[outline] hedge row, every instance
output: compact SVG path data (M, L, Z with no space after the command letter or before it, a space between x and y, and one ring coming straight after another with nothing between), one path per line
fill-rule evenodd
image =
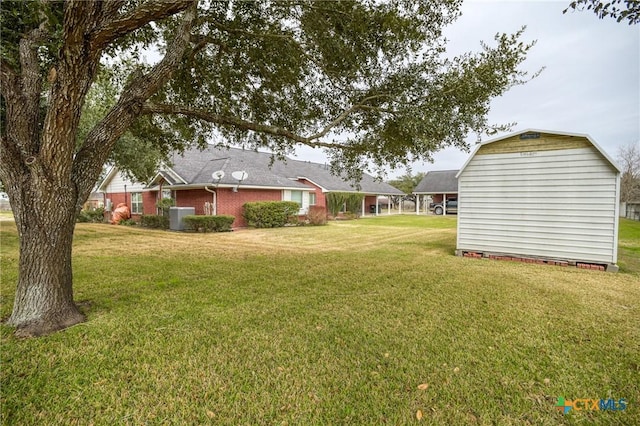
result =
M231 226L235 220L235 216L227 215L206 216L200 215L189 215L182 217L187 230L207 232L227 232L232 230Z
M104 208L100 207L100 208L85 210L81 210L77 218L77 222L101 223L105 221L104 216Z
M140 219L140 225L144 227L156 229L169 229L170 224L169 221L169 217L161 215L142 215Z
M260 228L269 228L282 227L289 223L294 222L297 218L300 207L298 203L293 201L267 201L263 202L250 202L244 204L244 217L249 227Z

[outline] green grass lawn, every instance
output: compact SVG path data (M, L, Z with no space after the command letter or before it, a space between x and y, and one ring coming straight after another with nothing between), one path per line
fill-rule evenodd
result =
M593 424L640 424L640 223L622 220L620 228L620 273L615 274L570 268L454 257L456 218L405 215L332 223L328 226L240 231L223 234L185 234L97 224L78 224L74 250L75 297L88 315L88 322L44 338L17 340L9 327L1 326L1 422L16 425L196 424L263 425L408 424L419 423L445 425L480 424L522 425ZM1 221L1 316L10 314L18 261L15 225ZM574 411L564 415L554 407L558 398L626 398L625 411Z

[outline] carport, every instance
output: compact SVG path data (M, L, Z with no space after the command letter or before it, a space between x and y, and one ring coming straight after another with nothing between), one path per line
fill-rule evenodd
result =
M446 200L457 199L458 193L458 181L456 176L459 170L446 170L444 171L432 171L428 172L416 187L413 192L416 197L416 213L418 216L421 212L421 204L425 204L423 209L424 213L428 213L429 209L428 200L430 199L435 203L443 203L443 215L447 215Z

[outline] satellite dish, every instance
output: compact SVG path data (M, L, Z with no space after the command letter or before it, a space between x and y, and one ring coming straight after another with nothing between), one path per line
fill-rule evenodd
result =
M224 171L220 170L213 172L212 175L213 180L218 180L218 181L222 179L225 175Z
M245 171L235 171L233 172L232 173L232 177L236 180L241 181L245 180L248 176L248 173Z

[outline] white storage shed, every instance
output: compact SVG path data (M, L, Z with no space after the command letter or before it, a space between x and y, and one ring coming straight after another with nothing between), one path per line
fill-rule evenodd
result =
M617 270L618 217L620 184L620 170L611 158L587 135L529 129L479 144L457 175L459 187L457 238L457 255L464 255L468 253L474 257L515 256L531 259L560 261L572 264L600 265L608 270Z

